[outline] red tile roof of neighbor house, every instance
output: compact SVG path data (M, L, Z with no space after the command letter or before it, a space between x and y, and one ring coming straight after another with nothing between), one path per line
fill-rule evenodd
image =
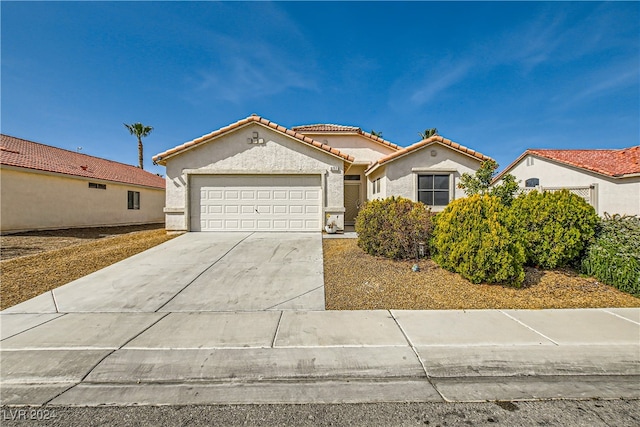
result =
M498 180L524 158L528 155L536 156L578 168L587 170L611 177L623 177L623 176L640 174L640 145L627 148L619 149L528 149L496 177L494 181Z
M334 148L328 145L317 141L293 130L277 124L269 120L254 114L253 115L195 139L164 152L160 153L153 157L154 161L161 164L165 164L167 156L171 156L205 142L213 138L220 136L250 123L257 123L287 135L308 145L327 152L344 160L351 162L355 160L353 156L345 154Z
M439 135L435 135L433 136L418 142L410 146L406 147L379 159L368 168L366 172L368 172L379 166L387 163L405 155L428 146L438 143L453 149L454 150L475 158L480 161L492 160L491 158L483 154L471 149L454 142Z
M533 149L527 150L528 153L599 173L610 176L617 177L625 175L640 173L640 145L622 149L603 149L565 150Z
M368 132L364 131L359 127L333 124L313 124L309 125L304 125L291 127L294 131L306 134L307 133L354 133L359 134L376 142L399 151L402 147L401 147L382 138L383 137L376 136Z
M0 165L9 166L100 180L165 189L165 179L159 176L136 167L101 158L95 157L2 134L0 141Z

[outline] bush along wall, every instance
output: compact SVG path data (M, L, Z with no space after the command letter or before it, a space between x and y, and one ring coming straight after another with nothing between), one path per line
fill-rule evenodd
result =
M433 226L431 211L426 205L403 198L391 197L383 200L374 200L366 202L358 214L355 227L358 234L358 246L371 255L385 257L393 259L407 259L417 257L418 244L423 242L427 246Z
M474 283L497 283L520 287L525 279L523 266L525 259L524 246L513 229L514 221L510 221L510 211L498 197L489 195L475 195L467 198L455 200L436 216L432 242L433 260L446 269L458 273Z
M548 269L566 266L579 259L583 252L594 238L598 217L593 207L582 198L565 190L555 192L542 192L534 191L516 198L511 205L513 228L520 234L519 238L524 244L527 264Z
M585 255L581 262L581 268L582 272L596 278L600 281L613 286L636 297L640 297L640 218L636 216L607 216L599 223L595 241L587 250Z

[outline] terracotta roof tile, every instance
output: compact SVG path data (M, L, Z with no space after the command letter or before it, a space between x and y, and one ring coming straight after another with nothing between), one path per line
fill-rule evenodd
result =
M534 149L527 150L527 153L546 158L577 167L593 171L602 174L614 177L640 173L640 145L622 149L582 149L576 150L570 149L566 150Z
M142 170L137 167L116 162L34 142L2 134L0 146L0 164L4 165L81 177L165 189L165 179L152 173Z
M305 134L308 133L356 133L395 150L399 150L403 148L382 138L374 135L368 132L364 131L359 127L333 124L313 124L311 125L304 125L291 127L294 131Z
M253 115L195 139L166 151L158 154L153 157L154 161L161 164L165 164L167 157L196 146L211 139L250 123L255 122L276 130L292 137L306 144L316 147L350 162L354 162L354 157L341 152L325 144L316 141L304 135L293 130L277 124L269 120L254 114Z
M471 149L454 142L439 135L436 135L418 142L410 146L401 149L384 157L381 158L375 162L365 171L368 172L379 166L394 160L405 155L435 143L439 143L462 153L470 156L482 161L490 160L491 158Z

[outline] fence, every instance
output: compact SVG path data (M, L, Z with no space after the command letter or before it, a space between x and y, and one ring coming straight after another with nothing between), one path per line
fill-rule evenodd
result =
M521 193L527 193L531 191L536 190L540 192L548 191L549 192L554 192L564 190L568 190L568 191L581 197L588 203L593 206L597 211L597 184L593 184L589 186L578 186L556 187L544 187L540 186L520 188Z

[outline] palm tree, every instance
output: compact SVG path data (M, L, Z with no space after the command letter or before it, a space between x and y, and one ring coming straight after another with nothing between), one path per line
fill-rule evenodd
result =
M371 130L371 135L382 138L382 134L381 130L380 132L374 131L376 130Z
M146 126L139 122L130 125L125 123L124 126L129 130L130 134L136 136L138 141L139 168L144 169L143 162L143 149L142 138L149 135L154 128L150 126Z
M433 136L438 134L437 128L429 128L422 132L418 132L418 133L422 139L426 139Z

